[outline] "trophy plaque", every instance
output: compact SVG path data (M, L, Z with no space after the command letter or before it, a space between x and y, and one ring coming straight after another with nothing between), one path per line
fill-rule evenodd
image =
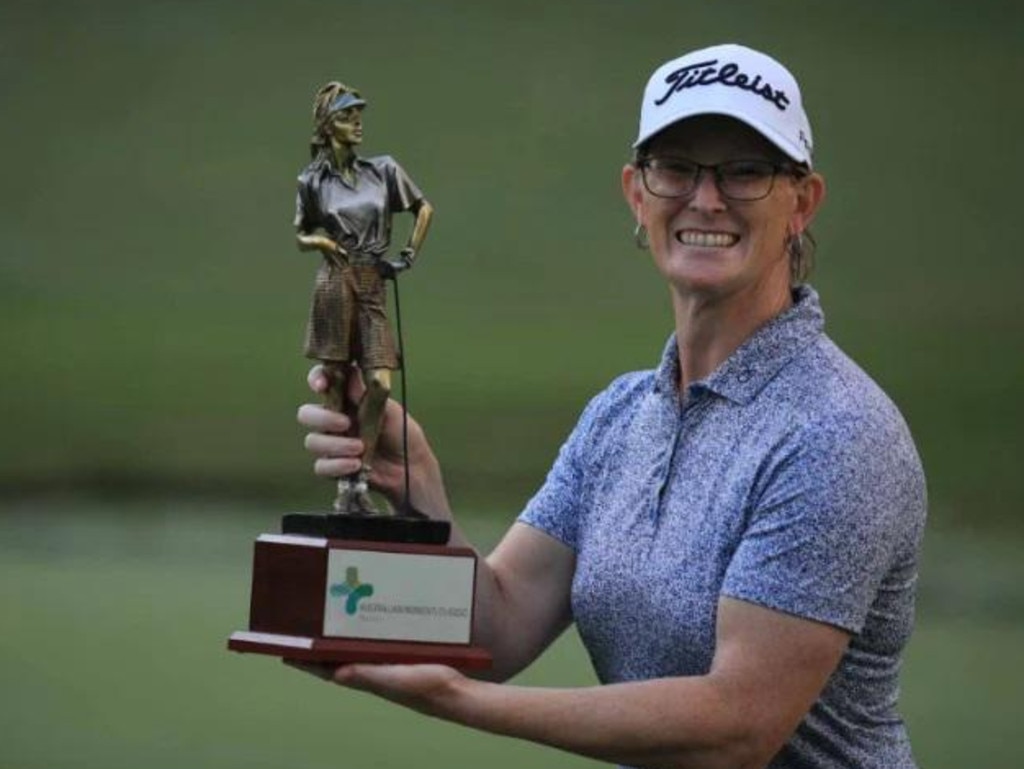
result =
M471 549L406 543L345 540L283 534L263 534L255 540L249 630L232 633L228 643L229 649L313 662L438 663L466 669L489 668L490 653L471 644L476 557Z
M386 431L384 420L393 370L402 370L401 325L397 347L386 316L386 282L393 282L397 306L398 275L411 267L426 234L433 210L406 172L389 156L362 158L355 151L363 136L362 114L367 103L357 90L332 80L314 98L311 161L300 174L295 221L299 249L321 254L306 337L305 356L320 362L328 384L325 406L349 416L349 437L358 437L364 447L359 470L338 480L332 513L294 513L283 516L280 533L259 535L255 543L248 629L231 634L228 649L320 663L439 663L466 669L490 667L491 654L471 642L477 557L471 549L448 546L451 524L416 511L410 500L404 423L401 452L405 458L405 494L396 510L379 507L370 494L378 442L390 440L393 458L396 430ZM415 217L407 244L395 260L388 259L392 214L407 212ZM351 377L360 377L359 388L351 388ZM357 403L350 402L351 392L361 392Z

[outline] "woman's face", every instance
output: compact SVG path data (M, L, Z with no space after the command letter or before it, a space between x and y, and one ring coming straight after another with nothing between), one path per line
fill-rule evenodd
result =
M332 114L328 123L328 129L330 137L335 144L347 146L357 145L361 143L363 134L362 123L363 106L352 106Z
M657 267L673 287L682 293L699 293L721 296L747 291L767 292L772 296L785 296L789 289L789 264L786 246L787 235L804 232L824 194L824 182L816 173L798 180L788 173L777 173L769 195L757 201L737 201L726 198L716 186L715 174L706 169L699 175L697 187L685 197L665 198L652 195L644 186L640 170L630 164L623 170L623 188L637 219L648 230L650 249ZM716 165L727 161L744 160L782 161L780 152L757 132L737 120L719 116L700 116L679 122L652 138L647 157L684 159L704 165Z

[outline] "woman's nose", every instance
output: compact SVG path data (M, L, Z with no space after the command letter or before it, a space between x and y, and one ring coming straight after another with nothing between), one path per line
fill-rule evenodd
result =
M721 210L725 208L724 199L719 189L714 171L706 168L702 168L695 187L690 199L690 207L699 210Z

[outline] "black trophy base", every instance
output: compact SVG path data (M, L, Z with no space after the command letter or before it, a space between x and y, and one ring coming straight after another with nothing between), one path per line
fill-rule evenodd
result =
M307 536L358 541L393 542L416 544L445 545L450 540L451 526L450 522L431 519L421 513L413 511L393 514L355 513L321 514L295 513L283 515L281 527L283 534Z

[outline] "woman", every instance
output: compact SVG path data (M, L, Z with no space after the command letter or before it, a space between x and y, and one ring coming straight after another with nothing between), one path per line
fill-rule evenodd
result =
M316 278L305 347L306 356L321 361L332 381L327 403L336 410L343 410L348 379L361 373L367 388L352 417L365 448L360 468L339 480L335 510L350 512L377 512L367 495L367 480L390 387L390 371L400 366L386 314L384 280L410 267L426 235L433 210L411 179L390 156L361 159L354 150L363 141L362 115L366 102L357 91L335 81L322 86L314 100L313 114L315 130L311 144L312 161L299 175L295 222L299 250L317 250L324 256ZM396 261L387 260L393 212L411 211L416 217L409 241Z
M533 689L472 680L442 666L345 666L329 673L337 683L371 692L432 715L623 765L662 767L914 767L907 735L895 707L900 656L912 626L914 581L925 510L924 478L911 437L894 404L825 336L818 296L805 284L807 229L824 197L824 180L812 169L811 134L796 82L780 63L747 47L723 45L690 53L657 69L645 90L634 160L622 172L623 192L672 298L676 327L656 370L623 375L589 404L539 492L478 572L477 632L496 659L495 677L504 680L527 665L572 622L576 623L603 685L573 690ZM345 474L359 463L360 444L327 434L345 429L345 418L305 405L299 421L314 430L308 441L319 474ZM423 509L450 516L440 471L421 430L411 443L412 488ZM400 494L398 455L392 448L371 479L390 495ZM314 368L310 385L320 391L328 379ZM399 420L393 405L387 431Z

